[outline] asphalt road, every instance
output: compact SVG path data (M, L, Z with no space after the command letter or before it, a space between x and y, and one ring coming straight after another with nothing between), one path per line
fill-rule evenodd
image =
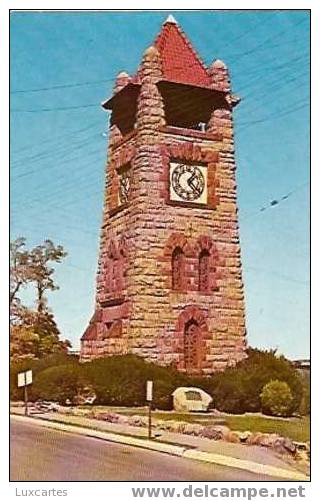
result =
M122 480L141 481L179 481L217 481L244 480L248 481L263 480L276 480L269 476L263 477L244 471L172 456L165 454L113 443L97 439L40 427L35 423L22 423L11 419L11 473L10 480L15 481L118 481Z

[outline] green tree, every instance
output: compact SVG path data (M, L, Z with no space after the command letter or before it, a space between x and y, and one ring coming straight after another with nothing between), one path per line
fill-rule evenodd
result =
M71 345L69 341L61 341L59 330L52 313L47 306L46 291L53 291L59 288L54 279L54 270L52 263L60 263L67 254L61 245L56 245L50 240L45 240L43 244L37 246L30 250L26 249L26 242L24 238L19 238L12 243L10 249L10 298L11 342L10 351L11 359L16 360L20 358L38 358L60 352L66 352ZM18 295L19 291L28 284L34 284L36 292L36 309L32 310L23 305Z
M40 312L35 311L25 308L20 310L20 322L11 326L10 339L10 350L11 360L15 360L25 358L40 358L57 353L66 353L72 344L67 340L60 340L60 332L54 318L53 314L48 310Z
M286 417L292 415L293 409L293 397L289 386L286 382L277 380L272 380L263 387L260 397L261 399L262 412L269 415Z
M30 359L35 357L38 350L39 338L38 334L34 332L32 328L25 326L12 325L10 333L10 359L14 361L15 360Z
M61 263L62 260L67 254L61 245L56 245L50 240L45 240L43 244L37 246L30 251L30 270L31 278L35 285L37 296L36 300L38 313L43 312L46 308L46 304L45 291L51 291L58 290L59 286L55 282L53 276L55 271L51 264L52 263Z
M31 262L30 255L29 251L25 248L26 242L25 238L21 237L10 243L10 306L16 305L19 301L18 294L20 290L24 287L32 280L31 275Z

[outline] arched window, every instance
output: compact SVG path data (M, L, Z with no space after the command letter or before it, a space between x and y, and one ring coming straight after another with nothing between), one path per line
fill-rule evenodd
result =
M175 290L183 290L184 272L185 262L183 250L179 247L176 247L173 252L172 257L172 288Z
M199 256L199 291L204 292L208 292L210 289L209 273L210 265L210 253L206 250L202 250Z
M193 319L186 323L184 333L184 354L185 370L194 370L200 368L201 352L201 348L200 346L201 342L201 338L199 326L197 322Z

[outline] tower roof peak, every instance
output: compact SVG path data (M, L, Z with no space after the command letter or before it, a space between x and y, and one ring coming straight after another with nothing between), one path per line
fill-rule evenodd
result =
M170 14L167 18L165 22L162 24L164 25L168 23L175 24L177 25L178 24L176 20L173 15Z
M210 78L207 69L181 28L174 19L172 15L165 21L160 32L154 43L159 52L162 65L163 77L168 80L187 84L210 87Z

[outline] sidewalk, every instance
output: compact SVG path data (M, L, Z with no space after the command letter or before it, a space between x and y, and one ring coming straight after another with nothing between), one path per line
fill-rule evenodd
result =
M16 419L31 420L37 420L38 424L70 432L134 446L185 457L202 461L238 468L257 473L274 476L285 479L305 481L309 478L281 458L274 455L270 450L255 446L248 446L203 438L164 431L158 436L152 440L148 440L146 428L110 423L89 418L57 413L35 414L30 417L23 417L23 409L15 408L12 412Z

